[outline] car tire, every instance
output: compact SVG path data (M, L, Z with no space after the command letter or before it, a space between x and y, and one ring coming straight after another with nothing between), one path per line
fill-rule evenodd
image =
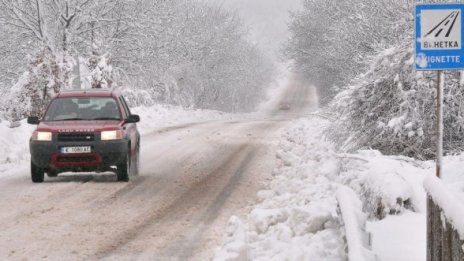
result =
M37 166L31 161L31 178L32 182L37 183L42 183L44 180L44 173L45 175L44 169L40 168Z
M117 180L120 182L127 182L129 181L130 167L131 169L130 158L131 158L129 154L125 157L124 163L120 164L117 165Z

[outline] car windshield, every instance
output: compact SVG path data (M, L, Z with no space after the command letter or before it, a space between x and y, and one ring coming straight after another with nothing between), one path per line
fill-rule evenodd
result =
M81 98L58 98L52 101L52 102L44 117L44 121L60 121L83 120L121 120L120 112L116 102L113 98L107 97L83 97Z

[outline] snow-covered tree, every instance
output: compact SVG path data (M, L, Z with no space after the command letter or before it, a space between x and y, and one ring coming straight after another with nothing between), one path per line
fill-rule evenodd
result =
M365 70L370 61L370 56L383 49L404 40L404 32L413 26L413 2L400 0L345 0L339 1L303 0L304 10L292 14L292 21L290 25L291 37L285 49L285 55L294 61L294 70L317 86L322 104L326 104L338 92L339 88L350 82L354 77Z
M337 96L332 105L333 112L338 120L331 127L331 136L336 139L343 149L350 150L362 148L370 148L377 149L386 154L400 154L423 159L428 159L434 157L436 149L436 72L416 72L415 67L413 39L409 38L405 43L399 44L380 53L367 73L362 75L354 82L352 86ZM445 73L446 77L444 92L444 146L446 152L457 152L464 150L464 107L462 103L464 96L464 86L458 72Z
M8 111L9 119L13 121L19 120L31 115L41 116L52 96L59 92L62 89L70 88L71 80L70 73L72 69L74 61L71 57L58 57L47 49L39 52L30 59L27 71L22 74L17 82L12 88L11 92L7 97L10 102L5 105Z
M194 1L182 0L165 1L161 0L66 0L60 1L30 0L0 0L0 31L5 40L0 45L0 51L13 47L7 57L9 61L14 61L17 68L16 72L0 71L0 89L10 88L12 79L19 79L22 72L31 69L25 56L47 50L51 56L68 60L56 61L64 65L74 60L84 61L90 72L89 81L94 88L112 88L118 86L124 86L137 92L149 94L152 101L177 104L188 107L217 109L231 111L253 109L262 96L272 77L272 65L255 46L249 43L246 30L237 16L227 12L218 6ZM0 68L9 68L0 60ZM64 82L58 86L67 86Z
M20 0L16 1L2 0L0 4L0 23L4 31L12 33L2 35L6 40L3 44L7 43L11 48L11 57L16 59L14 65L18 66L17 75L22 69L27 71L19 75L19 79L10 91L9 97L18 101L7 108L12 119L18 119L29 114L40 115L52 95L65 88L70 88L72 79L71 71L75 62L72 56L76 46L74 40L79 28L86 16L83 11L89 9L93 1L85 0L66 1ZM26 53L33 57L20 57ZM1 50L7 46L0 46Z
M118 54L125 59L114 58L118 68L123 68L121 75L128 75L132 86L141 86L149 91L157 101L177 104L187 107L219 109L228 111L245 110L251 110L262 96L264 88L269 84L271 78L272 64L262 55L258 49L247 41L247 33L241 21L237 16L224 11L218 6L182 0L172 1L154 1L146 5L146 10L140 14L141 26L138 30L139 37L132 43L131 48L126 48L124 43L118 47Z

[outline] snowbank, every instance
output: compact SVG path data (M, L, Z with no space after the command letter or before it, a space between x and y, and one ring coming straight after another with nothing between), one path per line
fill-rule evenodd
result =
M428 164L410 158L398 156L386 156L375 150L362 150L354 154L340 154L343 169L340 175L340 182L349 186L361 196L364 203L364 207L371 217L383 218L389 214L395 214L400 213L406 209L411 209L417 211L424 212L426 206L425 193L422 187L422 182L430 170Z
M28 125L25 119L20 122L20 125L14 128L10 128L10 122L6 121L0 122L0 175L11 174L18 164L24 164L28 167L30 157L28 145L29 139L34 129L34 126Z
M433 200L443 211L443 213L446 218L453 226L457 231L462 240L464 237L464 206L462 202L462 197L460 201L452 191L450 191L448 186L441 180L431 173L424 181L424 186L426 190ZM464 180L462 177L461 180Z
M461 204L464 204L464 178L463 174L464 164L464 154L460 154L462 155L448 156L444 157L443 161L442 172L442 180L446 185L448 190L454 194L456 198L460 201ZM434 167L433 163L432 162L433 167ZM433 168L433 172L435 169Z
M141 135L156 129L179 124L194 122L217 120L232 119L237 118L236 115L210 110L187 110L177 106L165 105L155 105L147 107L138 107L131 109L132 113L137 114L141 117L141 121L138 126Z
M384 261L395 260L425 260L426 246L425 222L426 194L422 184L425 178L434 171L433 162L425 162L401 156L386 156L375 150L362 150L352 154L340 154L342 170L340 174L340 182L352 188L361 198L363 202L363 210L369 214L370 219L367 223L367 229L371 234L372 250L379 259ZM348 238L348 234L353 234L345 223Z
M305 119L293 123L291 127L283 134L277 156L280 162L273 174L274 178L271 182L268 190L261 191L257 194L262 200L249 214L245 224L236 217L232 217L228 226L228 232L224 237L223 245L216 251L215 260L346 260L344 233L336 197L337 185L330 180L338 174L338 159L332 151L332 145L320 140L323 128L314 121Z
M402 156L386 156L375 150L361 150L350 154L337 152L335 146L323 138L324 129L329 126L326 121L315 118L294 121L282 136L277 156L279 163L273 173L274 178L269 185L269 189L258 193L258 197L262 199L247 216L245 221L235 217L231 218L223 243L216 252L215 260L342 260L371 260L377 257L381 260L425 260L425 223L426 195L423 185L424 179L434 171L434 162L417 160ZM455 199L449 207L461 204L464 199L464 179L461 173L464 166L464 155L444 157L444 186L449 186L448 190L455 194ZM372 251L367 246L366 225L371 235ZM458 209L450 212L455 220L463 215ZM369 214L370 219L366 224L366 214ZM464 229L460 222L457 227Z
M422 261L426 260L426 218L425 213L418 213L410 211L406 211L397 215L390 215L381 220L371 221L367 223L367 229L372 235L372 249L375 253L379 261Z
M364 206L364 211L368 212L371 218L367 225L367 229L372 235L372 249L380 260L426 260L426 189L433 197L435 202L443 208L446 217L461 235L464 231L464 223L461 218L464 214L464 178L461 173L464 166L464 155L444 157L443 179L439 180L434 177L435 165L434 161L422 161L400 156L386 156L377 151L371 150L362 150L352 154L340 154L342 169L339 181L349 186L361 196Z

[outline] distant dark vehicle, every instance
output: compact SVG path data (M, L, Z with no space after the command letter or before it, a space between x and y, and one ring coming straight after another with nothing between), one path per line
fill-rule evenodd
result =
M136 124L140 120L139 116L131 113L124 98L118 91L92 90L80 90L63 92L54 97L48 106L43 118L33 117L28 117L28 123L38 125L30 140L31 166L31 178L34 183L44 182L44 172L50 177L54 177L63 172L93 172L114 171L117 175L117 181L129 182L129 176L138 174L139 162L140 137Z
M279 105L279 110L290 110L291 108L289 104L285 102L280 102Z

